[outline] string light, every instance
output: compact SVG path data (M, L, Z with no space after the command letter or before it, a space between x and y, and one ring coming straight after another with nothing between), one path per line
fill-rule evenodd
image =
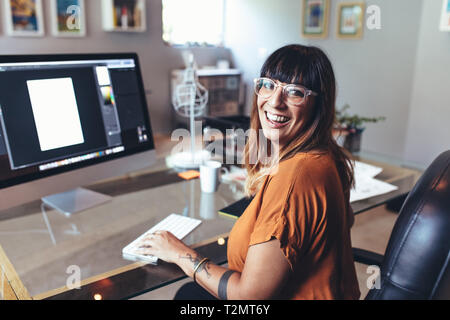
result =
M97 300L102 300L102 295L97 293L97 294L94 295L94 299Z

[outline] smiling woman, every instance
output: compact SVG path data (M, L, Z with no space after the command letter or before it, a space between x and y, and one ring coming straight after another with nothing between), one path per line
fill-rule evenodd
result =
M264 134L269 140L279 148L279 143L283 143L290 137L281 129L296 121L296 112L290 113L288 108L284 110L276 107L286 105L294 107L298 107L296 111L298 112L309 96L317 96L316 92L310 90L299 84L280 84L279 81L268 78L260 78L255 80L255 92L258 97L259 115ZM281 98L281 103L276 102ZM265 103L265 107L261 106ZM269 130L271 129L279 129L277 130Z
M215 265L207 258L201 256L168 232L156 232L150 241L151 249L150 253L166 261L175 263L196 282L183 286L177 294L176 299L316 299L358 299L360 294L351 250L350 229L353 223L353 214L349 202L350 188L354 179L350 160L332 137L332 128L335 117L335 80L331 63L319 48L293 45L280 48L268 58L261 71L260 78L255 81L255 99L251 116L251 128L257 135L250 135L246 149L246 166L249 176L247 183L247 192L254 197L231 231L227 248L228 268ZM280 152L268 155L277 161L264 161L250 162L250 154L261 141L276 145Z
M262 183L264 178L273 168L265 168L264 163L260 162L256 163L249 161L253 152L261 147L257 144L261 140L259 136L261 131L271 144L275 144L278 148L280 157L277 163L289 159L299 152L330 153L335 161L344 189L348 191L353 182L353 175L350 161L345 151L337 145L332 135L332 129L336 116L335 102L336 98L336 86L334 72L330 61L321 49L314 47L309 47L298 45L290 45L277 50L268 58L262 68L260 78L255 81L255 97L251 113L251 127L257 135L251 137L246 147L246 164L249 175L247 182L247 195L255 193Z

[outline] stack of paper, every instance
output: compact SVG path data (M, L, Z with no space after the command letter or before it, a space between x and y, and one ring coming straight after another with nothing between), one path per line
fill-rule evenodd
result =
M230 167L230 171L229 169L228 172L222 174L221 177L221 181L225 183L235 182L244 184L247 176L247 172L246 169L238 167L234 165Z
M398 189L398 187L382 181L375 179L376 176L384 170L382 168L367 164L359 161L355 161L354 164L355 187L351 190L350 197L350 202L353 202L388 193ZM230 172L222 175L221 180L225 183L235 182L244 184L246 176L246 170L244 169L232 166Z
M398 189L398 187L382 181L373 178L377 175L384 169L357 161L355 161L354 170L355 183L355 187L351 190L350 197L350 202L353 202L388 193Z

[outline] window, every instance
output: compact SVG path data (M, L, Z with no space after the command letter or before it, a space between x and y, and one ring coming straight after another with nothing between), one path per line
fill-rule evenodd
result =
M162 6L163 40L171 45L222 45L224 36L224 0L162 0Z

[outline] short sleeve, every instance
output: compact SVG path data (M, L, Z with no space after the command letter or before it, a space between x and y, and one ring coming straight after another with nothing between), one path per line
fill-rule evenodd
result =
M270 180L262 197L262 201L259 213L251 236L249 246L269 241L276 237L280 242L282 250L290 265L292 270L294 270L302 257L311 245L312 235L318 222L323 221L320 217L324 211L325 206L323 195L323 188L320 182L312 180L305 171L300 169L293 172L290 170L281 171Z

